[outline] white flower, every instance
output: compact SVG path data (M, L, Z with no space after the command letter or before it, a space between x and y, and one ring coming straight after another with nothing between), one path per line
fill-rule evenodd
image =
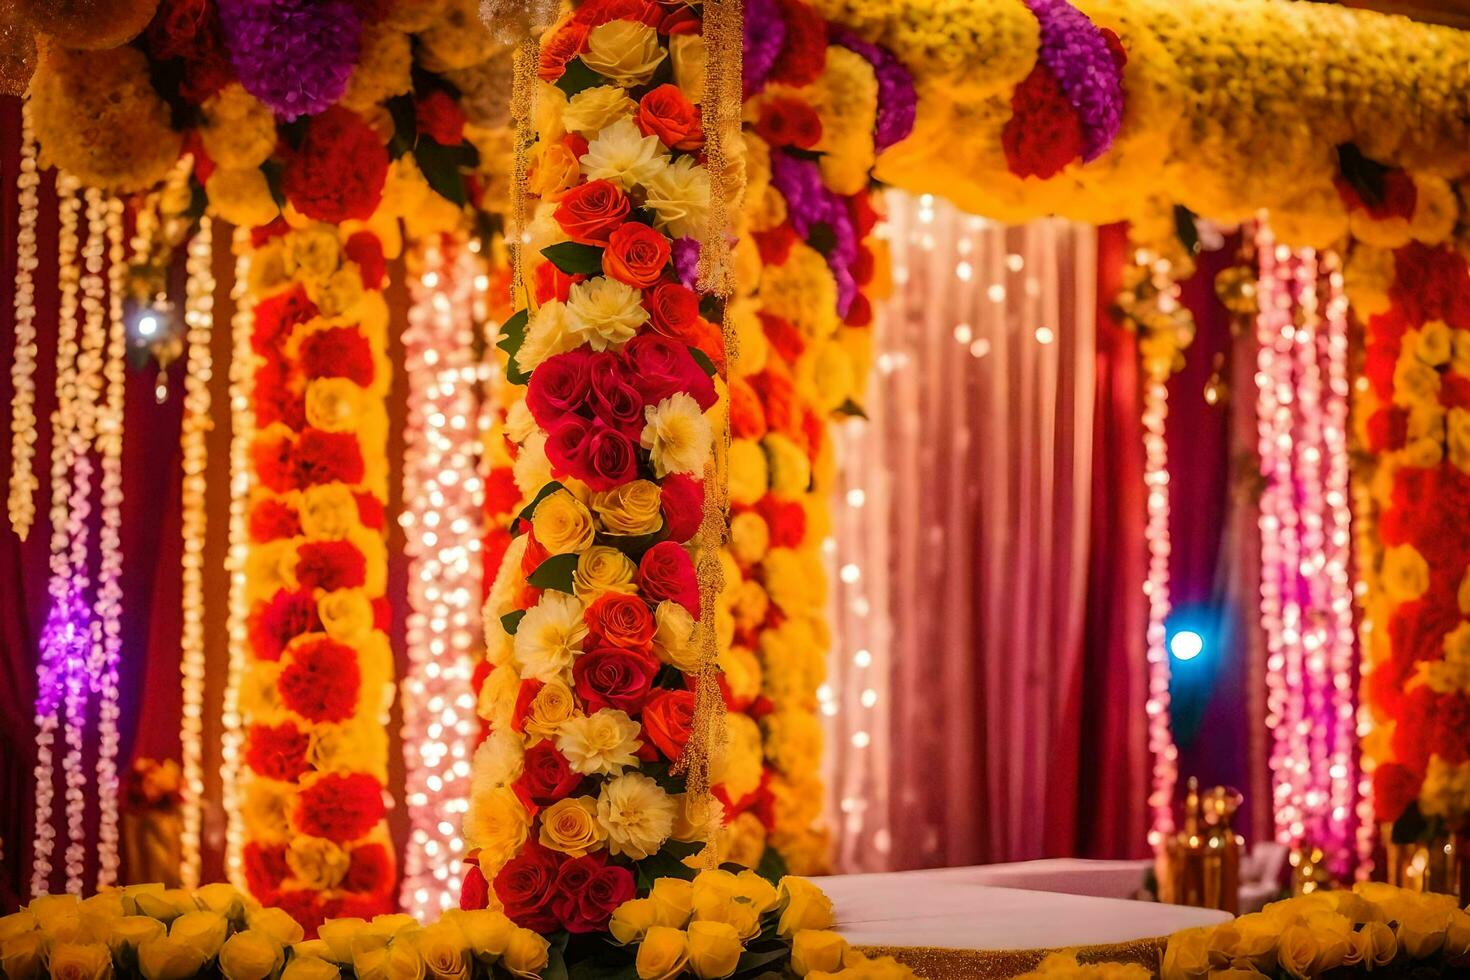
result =
M549 461L545 453L546 435L538 430L524 441L513 465L513 474L516 485L523 495L529 496L538 490L552 479Z
M624 89L616 86L604 85L586 89L571 97L563 113L563 124L567 130L589 137L616 122L630 117L638 107L627 95Z
M529 320L523 342L516 355L516 364L522 371L531 372L551 356L574 349L582 343L582 339L573 329L574 320L566 306L559 301L551 301L542 305Z
M570 668L588 632L583 616L583 605L573 595L549 589L521 620L514 639L514 661L521 677L537 679L546 682L561 679Z
M506 412L503 423L506 436L512 443L521 444L537 429L536 424L525 401L521 399L514 402Z
M640 436L641 445L650 452L652 465L656 475L661 478L671 473L695 474L703 471L712 449L712 429L696 401L688 393L678 392L655 405L645 407L646 424Z
M520 777L524 769L524 753L521 738L513 732L496 729L474 751L472 766L471 796L480 791L487 791L508 785Z
M699 236L705 230L710 203L711 184L708 172L690 156L682 156L676 161L651 176L644 182L647 192L645 206L655 213L655 225L674 237Z
M571 285L567 306L569 313L569 328L579 341L585 340L593 350L600 351L626 344L649 318L649 313L640 303L640 292L627 284L607 277L597 277Z
M621 710L604 709L587 716L569 718L561 723L556 738L556 744L574 771L586 774L616 774L626 766L637 765L636 753L641 744L639 738L640 726Z
M635 772L621 775L607 782L600 791L598 802L598 820L607 831L609 851L614 855L626 855L636 860L644 859L657 852L671 834L678 806L652 778Z
M626 191L639 184L647 185L669 165L657 136L644 136L631 120L624 118L602 129L589 143L587 152L582 157L581 168L589 180L606 179L616 184ZM708 180L706 176L706 208L708 197Z

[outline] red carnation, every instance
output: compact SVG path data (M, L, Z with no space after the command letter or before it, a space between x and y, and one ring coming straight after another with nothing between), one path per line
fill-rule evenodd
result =
M245 845L242 854L242 862L247 886L252 895L263 903L273 904L277 890L290 872L285 856L285 845L271 846L252 841Z
M799 547L805 535L806 510L799 502L792 500L784 500L768 493L757 502L756 509L768 526L771 547L794 548Z
M512 730L518 733L523 732L525 720L529 717L532 704L539 693L544 686L544 682L532 678L521 680L518 690L517 699L512 711L511 726Z
M284 493L297 488L294 464L294 440L289 432L267 431L257 433L251 447L252 464L260 483L268 489L277 493Z
M277 893L273 904L285 911L304 929L306 939L315 939L321 925L329 918L337 917L341 903L333 900L324 900L321 892L309 889L290 889Z
M868 327L873 321L873 312L871 303L867 296L861 293L856 293L853 298L847 313L842 320L844 324L851 327Z
M358 327L333 327L311 333L301 344L301 360L306 378L337 377L346 378L363 387L369 386L373 381L375 370L372 352L367 339Z
M696 699L694 693L687 690L659 690L649 700L643 710L642 717L643 731L669 762L678 761L691 735Z
M382 788L375 778L365 773L330 773L315 780L300 791L295 814L295 826L300 832L342 843L363 837L385 816L385 809Z
M1367 424L1367 433L1369 450L1378 453L1400 449L1406 444L1408 417L1406 410L1397 406L1390 406L1379 410L1370 417Z
M276 498L263 498L256 501L251 508L249 518L249 537L252 542L261 543L279 539L295 537L301 533L300 521L296 510L284 501Z
M699 15L686 3L681 1L671 4L664 4L664 16L658 28L659 33L671 37L679 35L700 33L702 26Z
M1396 218L1411 220L1417 204L1417 188L1409 174L1399 167L1385 170L1383 177L1382 195L1377 202L1371 203L1364 200L1356 187L1346 179L1340 177L1333 180L1343 204L1351 211L1364 211L1375 220L1381 221Z
M301 586L306 589L321 589L328 591L362 586L366 580L366 560L360 551L349 541L313 541L302 544L298 549L296 576Z
M759 316L767 342L776 350L783 362L792 363L797 361L806 348L806 344L799 330L788 321L776 315L762 312Z
M769 82L799 87L814 83L825 69L828 27L826 19L819 12L800 0L778 0L782 18L785 23L786 33L782 48L769 77Z
M425 134L441 145L451 147L459 145L463 140L465 116L457 101L443 90L434 90L418 99L415 106L417 127L420 133Z
M756 132L768 143L776 147L794 146L801 149L813 149L822 139L823 131L820 119L815 111L803 100L786 96L768 98L762 103L759 116L755 126Z
M310 734L288 721L277 725L252 724L247 730L245 745L245 762L255 772L272 780L294 781L311 768L306 758L310 743Z
M485 512L490 515L505 515L511 513L520 501L521 495L514 483L514 468L501 466L491 469L486 479L485 496Z
M256 659L274 661L279 659L286 645L297 636L320 629L316 602L309 591L289 591L282 588L270 600L257 606L251 613L248 626L252 652Z
M1002 142L1009 170L1017 176L1048 179L1082 156L1084 137L1081 118L1067 97L1054 73L1044 64L1038 63L1014 91L1011 99L1012 115L1002 130Z
M668 527L670 539L681 544L691 539L698 530L703 517L704 489L702 482L684 474L670 474L661 485L662 508Z
M694 150L704 143L699 111L675 85L665 83L651 90L641 98L633 120L644 135L654 135L667 147L678 150Z
M365 491L354 491L353 494L359 521L365 528L382 531L386 523L385 507L383 501L373 494Z
M635 714L648 696L661 665L650 653L609 644L584 651L573 663L574 689L590 713L607 707Z
M380 842L370 842L352 848L349 867L339 886L343 891L357 893L382 894L393 884L394 861L392 855Z
M553 905L556 916L570 933L591 933L605 930L613 912L618 906L636 896L636 885L631 871L621 866L607 864L604 854L591 854L564 862L559 871Z
M497 897L504 907L505 914L519 926L541 933L551 933L560 926L551 905L561 862L558 854L533 841L503 867L495 877L493 887Z
M356 712L361 675L354 650L324 636L296 644L276 681L283 705L311 722L337 722L351 717Z
M783 222L773 228L753 233L762 263L769 266L784 265L788 259L791 251L799 237L789 223Z
M387 151L373 129L351 109L335 106L312 118L300 147L287 155L281 186L290 203L302 214L311 219L337 224L353 219L368 220L380 203L389 163Z
M555 209L554 216L565 233L575 242L597 246L605 246L612 232L623 224L629 214L630 204L627 197L611 181L600 179L582 184L567 191Z
M303 388L298 373L289 361L273 359L258 365L254 379L253 402L256 428L264 428L280 421L295 432L305 426L305 408Z
M572 17L546 35L541 42L538 75L543 82L554 83L564 74L566 63L578 56L585 44L589 28L583 23Z
M347 260L354 262L358 266L363 287L368 290L377 290L381 288L386 274L386 262L381 242L377 235L368 231L357 231L351 235L343 245L343 252Z
M699 588L692 560L683 546L671 541L664 541L655 545L646 552L640 562L637 574L637 583L642 594L652 602L670 600L681 604L697 619L701 616Z
M756 392L744 378L735 377L730 380L729 391L731 425L734 438L757 440L764 436L767 431L764 409Z
M319 310L307 297L304 287L298 283L288 289L260 301L253 306L252 349L257 353L268 357L277 353L289 338L294 327L307 322L319 315Z
M360 445L356 435L351 432L332 432L308 427L301 433L295 448L295 465L297 482L301 487L330 483L358 484L363 479L365 468Z
M640 22L647 26L657 28L663 19L663 13L659 6L649 0L591 0L578 6L573 18L584 24L590 29L615 20L627 20Z
M460 908L467 911L488 908L489 890L489 885L478 865L471 864L467 869L464 875L459 903Z
M515 782L514 789L523 800L535 807L547 806L570 795L582 781L582 775L573 771L565 758L551 741L543 741L525 751L523 773Z

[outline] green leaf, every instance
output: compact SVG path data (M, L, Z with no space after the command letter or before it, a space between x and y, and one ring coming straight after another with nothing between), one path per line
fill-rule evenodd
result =
M862 407L851 399L847 399L833 411L837 414L856 417L864 419L869 419Z
M792 146L788 146L784 150L787 154L798 159L813 161L820 161L825 154L820 151Z
M1190 254L1199 254L1201 247L1196 216L1190 209L1181 205L1175 205L1173 213L1176 233L1181 243Z
M591 960L584 960L572 966L569 972L569 980L637 980L638 975L635 964L630 963L622 964L602 963Z
M612 535L601 533L596 535L596 543L617 548L636 562L654 545L666 540L669 535L668 523L664 521L658 530L644 535Z
M1417 802L1411 802L1402 815L1392 824L1391 841L1395 844L1408 844L1421 842L1430 836L1431 825L1420 810Z
M388 148L391 158L396 160L412 150L416 141L416 105L411 95L405 94L387 100L385 105L394 124L394 133L388 144Z
M1386 192L1386 178L1390 168L1366 157L1354 143L1344 143L1337 147L1339 168L1343 177L1355 191L1365 206L1372 208L1384 203Z
M701 316L712 323L719 323L723 318L723 302L717 295L707 294L699 300L699 311Z
M502 324L502 335L496 344L497 348L506 352L509 358L506 375L509 382L516 385L526 385L531 373L522 371L517 362L517 355L524 342L529 313L525 310L519 310Z
M413 149L414 158L431 189L453 204L463 207L467 202L463 177L460 168L461 155L456 147L447 147L428 137L420 137L416 142Z
M554 555L546 559L528 576L527 581L531 586L542 589L552 589L568 593L573 593L573 574L576 569L579 556L574 553Z
M777 884L788 872L788 867L783 857L775 848L767 847L762 856L760 861L754 870L773 885Z
M697 873L696 869L691 868L668 852L666 843L664 850L636 863L638 885L640 893L645 892L652 888L655 881L660 878L677 878L685 880L693 880Z
M521 621L528 610L515 610L501 617L501 623L503 628L508 635L514 636L518 630Z
M780 948L762 952L755 952L747 951L741 955L736 970L737 974L747 971L783 963L790 955L790 949L783 944Z
M671 766L665 762L658 763L644 763L639 772L650 777L668 794L673 795L684 793L687 788L683 777L674 775L670 772Z
M565 487L559 482L553 480L544 485L533 499L521 511L513 523L515 527L519 527L522 523L530 523L537 505L548 496Z
M273 156L259 166L265 176L269 190L274 202L278 208L284 209L287 202L282 186L284 167L283 162Z
M717 372L716 366L706 353L697 347L689 345L688 349L691 355L703 371L712 378Z
M587 89L603 85L606 81L601 75L591 69L579 58L574 58L566 64L564 73L556 83L557 87L563 90L569 98Z
M561 949L554 946L548 950L548 965L540 973L541 980L568 980L568 972Z
M603 249L593 246L575 242L562 242L542 249L542 254L560 270L569 275L584 275L593 276L601 274Z

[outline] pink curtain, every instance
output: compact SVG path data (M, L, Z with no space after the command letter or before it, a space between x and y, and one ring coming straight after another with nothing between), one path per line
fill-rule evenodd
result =
M823 703L830 727L829 761L839 866L849 871L983 863L1078 852L1074 818L1052 828L1043 814L1079 812L1077 694L1083 676L1092 515L1097 313L1096 230L1051 220L1011 229L965 215L930 197L889 197L896 294L877 328L867 422L853 420L838 435L840 481L834 502L834 656ZM1118 780L1140 778L1141 755L1124 746L1102 752L1095 743L1087 753Z

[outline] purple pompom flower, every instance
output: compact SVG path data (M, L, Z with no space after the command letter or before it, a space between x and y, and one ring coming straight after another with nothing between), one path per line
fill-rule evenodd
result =
M1051 70L1082 122L1084 139L1083 161L1092 161L1110 148L1121 126L1123 109L1122 73L1101 30L1066 0L1024 0L1040 23L1041 45L1037 60Z
M348 0L219 0L219 10L225 45L242 86L286 121L321 112L335 103L342 95L359 56L362 22L359 9Z
M874 135L875 151L880 152L907 137L912 131L916 117L917 96L911 73L892 52L882 46L864 41L854 32L845 28L837 28L833 33L831 41L860 55L872 65L879 86L878 107Z
M744 25L742 51L742 77L744 94L747 98L763 89L776 63L785 40L786 27L775 0L746 0L744 7Z

